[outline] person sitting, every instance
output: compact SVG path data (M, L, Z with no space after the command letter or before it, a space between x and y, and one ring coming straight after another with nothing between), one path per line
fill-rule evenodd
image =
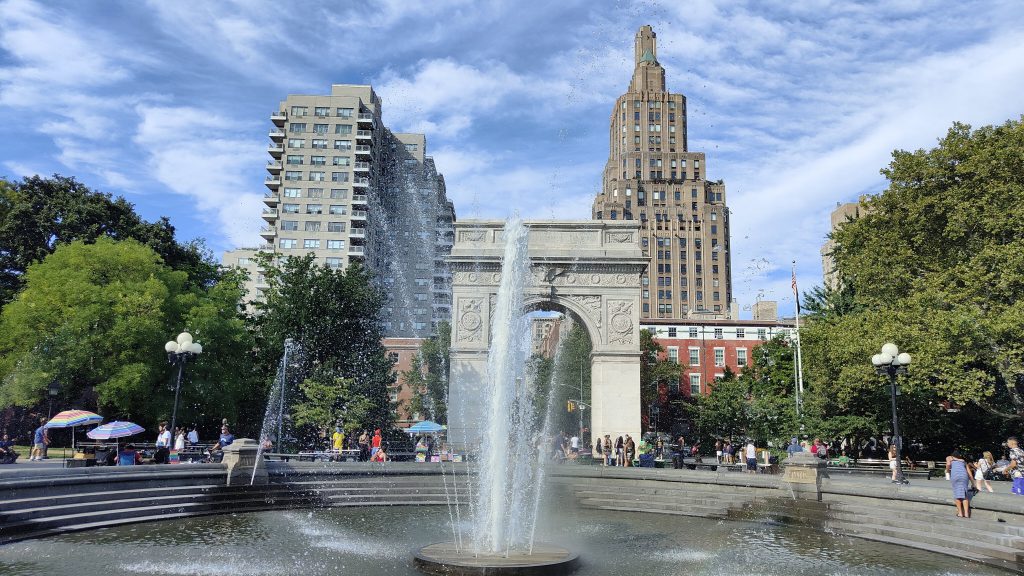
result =
M132 444L127 444L124 449L118 452L117 466L125 466L141 464L141 454L137 452Z
M0 443L0 464L14 464L19 455L14 449L14 442L10 440L8 435L4 434Z
M233 443L234 437L230 432L227 424L222 424L221 433L218 442L210 449L209 453L210 459L219 462L219 459L223 457L223 448Z
M370 460L372 462L387 462L388 458L384 446L380 446L373 454Z

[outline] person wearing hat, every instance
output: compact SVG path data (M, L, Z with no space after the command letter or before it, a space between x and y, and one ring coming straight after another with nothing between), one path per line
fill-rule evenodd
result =
M797 437L792 437L790 443L787 447L787 454L790 456L797 453L803 452L803 449L800 445Z

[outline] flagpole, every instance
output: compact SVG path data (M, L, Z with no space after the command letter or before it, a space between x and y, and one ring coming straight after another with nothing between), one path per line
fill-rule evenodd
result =
M800 328L800 318L799 295L797 287L796 275L795 271L796 261L792 261L792 286L794 294L794 302L796 325L795 324L796 342L796 361L797 383L797 414L800 415L802 411L803 384L802 373L802 358Z

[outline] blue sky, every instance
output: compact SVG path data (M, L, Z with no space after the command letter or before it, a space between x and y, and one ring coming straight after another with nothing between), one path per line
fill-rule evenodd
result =
M204 237L215 251L258 243L269 115L287 93L326 93L332 83L372 83L384 99L384 122L395 131L423 131L461 219L504 217L516 209L527 218L587 218L608 152L608 119L614 99L627 88L632 71L632 39L640 24L654 25L669 88L688 97L690 150L706 151L708 177L725 179L732 215L734 293L745 307L760 293L790 309L789 264L795 258L802 290L820 283L820 249L834 205L884 188L880 172L894 149L929 147L957 119L978 126L1019 118L1024 111L1024 9L1019 2L846 2L564 1L551 4L457 0L356 2L174 1L64 1L0 0L0 113L5 136L0 142L0 174L11 179L34 173L74 175L92 187L128 197L148 219L169 215L182 238Z

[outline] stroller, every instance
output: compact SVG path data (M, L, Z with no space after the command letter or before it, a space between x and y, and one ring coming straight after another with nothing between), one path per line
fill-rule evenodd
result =
M7 464L14 464L18 458L19 454L13 450L4 450L2 454L0 454L0 465Z

